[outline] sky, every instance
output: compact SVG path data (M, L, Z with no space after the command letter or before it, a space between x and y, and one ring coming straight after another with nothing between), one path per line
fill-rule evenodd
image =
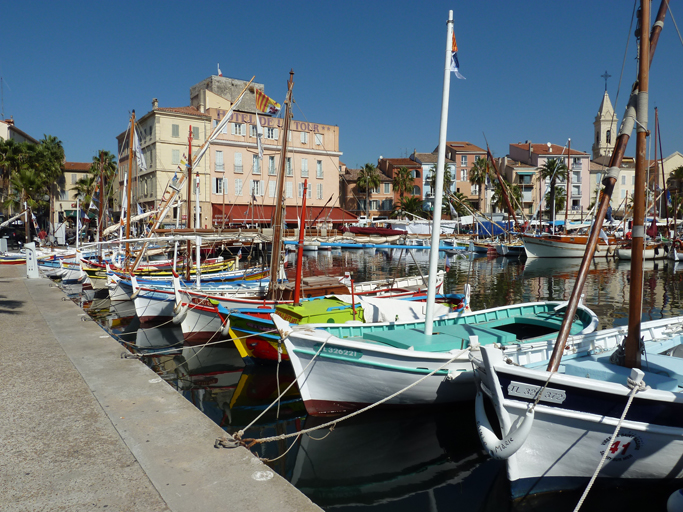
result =
M571 147L591 154L593 123L605 90L604 71L611 75L606 85L620 121L636 71L634 27L629 31L635 3L627 0L522 1L377 1L205 2L87 1L35 2L2 2L4 50L0 56L3 117L13 117L18 128L39 139L48 133L62 140L68 161L89 162L101 148L116 153L116 135L124 131L133 108L139 118L150 110L152 98L158 98L160 107L189 106L189 87L216 73L218 62L224 76L264 83L266 94L283 103L290 69L294 71L294 119L340 126L341 161L353 169L384 158L408 157L413 151L432 152L438 145L446 46L446 20L453 9L461 72L467 80L451 78L447 141L467 141L484 148L487 140L495 156L506 156L510 143L524 142L564 144L571 138ZM654 127L654 106L658 107L664 155L683 150L680 124L683 119L683 45L668 15L650 73L650 128ZM672 9L676 21L683 24L683 10ZM626 155L634 154L635 134ZM653 18L660 3L653 3Z

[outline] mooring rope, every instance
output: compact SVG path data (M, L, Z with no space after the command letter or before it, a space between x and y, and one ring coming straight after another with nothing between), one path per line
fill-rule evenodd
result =
M256 420L262 416L273 404L270 405L259 417L246 427L237 432L233 437L238 445L242 445L249 449L256 444L261 444L274 441L279 441L294 437L298 439L301 435L330 427L330 431L338 424L368 411L394 398L416 386L426 379L437 373L469 351L471 349L467 348L460 351L447 361L440 366L416 381L379 401L351 413L343 417L332 420L319 426L306 429L290 434L283 434L259 439L243 438L244 432L254 424ZM304 373L308 367L320 353L327 342L332 337L331 333L308 364L297 377ZM216 441L216 445L221 445L225 446L228 441L225 437ZM296 382L296 378L286 391ZM265 461L269 461L269 459L261 459ZM284 392L278 399L284 395Z
M578 512L592 487L606 459L612 445L620 430L626 415L637 392L649 389L651 388L642 381L636 382L629 377L627 380L628 385L631 389L626 406L606 447L602 457L584 492L576 506L573 512Z

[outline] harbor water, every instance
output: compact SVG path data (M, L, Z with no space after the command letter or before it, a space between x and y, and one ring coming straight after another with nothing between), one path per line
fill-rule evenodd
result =
M503 461L491 460L481 448L475 427L473 404L467 403L455 406L399 411L374 410L310 434L252 446L252 450L324 510L414 511L547 510L573 510L581 493L564 493L526 499L512 505ZM154 327L139 324L132 302L112 303L78 287L64 287L68 294L129 350L142 355L141 359L206 415L231 434L245 429L242 437L255 439L295 433L329 421L307 416L290 365L245 367L234 346L226 343L203 347L184 346L181 329L171 323ZM580 264L580 259L557 259L521 260L464 254L450 259L443 292L460 294L468 283L471 287L471 308L475 310L523 302L569 299ZM340 275L350 271L355 282L390 277L421 274L428 278L428 250L386 249L308 251L303 258L303 275ZM630 263L596 256L591 266L584 289L584 303L598 315L601 328L627 324ZM645 263L643 321L683 315L683 269L668 260ZM671 489L602 488L597 483L581 510L664 510ZM293 279L295 255L288 255L288 276ZM292 384L291 388L270 408L280 392ZM440 269L446 264L442 253Z

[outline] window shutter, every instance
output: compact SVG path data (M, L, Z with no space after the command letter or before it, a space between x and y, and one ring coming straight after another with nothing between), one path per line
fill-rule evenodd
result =
M279 130L280 129L276 128L274 130L274 136L273 138L277 140L279 137Z
M292 184L292 182L287 182L286 185L286 198L291 198L292 196L293 189Z
M276 187L276 182L271 180L270 182L269 180L269 197L273 198L275 197Z

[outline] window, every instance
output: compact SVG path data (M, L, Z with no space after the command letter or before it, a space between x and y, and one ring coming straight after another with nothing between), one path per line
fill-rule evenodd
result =
M195 126L196 127L192 127L193 140L198 140L199 138L199 127Z
M179 125L177 124L172 124L172 137L174 138L178 138L179 136Z
M316 163L316 174L317 178L322 178L324 177L323 172L322 162L321 160L317 160Z
M271 175L276 175L275 161L275 157L270 155L268 163L268 174Z
M419 196L421 195L420 188L419 186L414 186L413 189L413 195Z
M289 130L287 136L287 141L290 142L292 141L292 134L291 130Z
M219 122L215 119L213 120L212 121L212 129L215 129L218 123Z
M609 144L611 143L611 130L607 130L606 133L606 143Z
M288 198L292 198L293 196L293 186L292 182L286 182L285 193L286 191L285 197Z
M307 159L306 158L302 158L301 163L301 177L306 178L309 176Z
M250 125L250 137L256 138L258 134L256 125Z
M270 182L269 180L269 196L270 198L274 198L276 194L276 181L271 180Z
M379 201L377 200L371 200L370 203L370 210L377 211L375 210L379 210Z
M624 175L621 176L622 179L621 182L622 180L621 184L624 185L626 184L626 176Z
M298 186L298 197L301 198L303 197L304 184L303 183L299 183Z
M234 172L237 173L243 173L242 157L242 153L235 153L234 156Z
M479 185L477 184L472 184L471 189L471 193L478 196L479 194ZM433 196L433 191L432 194Z
M237 178L239 179L235 179L235 195L237 196L241 196L242 194L242 179L241 179Z
M225 168L224 169L223 151L216 151L215 154L215 170L219 172L224 172Z
M316 198L319 199L323 199L323 185L322 183L318 183L317 185Z
M365 211L365 199L359 199L358 202L358 210Z
M466 169L461 169L461 181L468 181L468 170Z
M252 180L251 183L251 191L253 196L260 197L264 195L263 193L264 189L264 182L261 180Z
M379 192L379 186L376 187L372 188L371 187L370 192L372 194L378 194Z
M573 179L573 183L581 183L581 172L579 171L573 171L572 175Z
M580 185L573 185L572 188L572 195L575 196L580 196L581 194L581 190Z
M213 193L216 194L223 194L224 192L224 179L221 177L217 177L219 178L214 178L213 183Z
M391 184L389 183L384 183L384 192L385 194L389 194L390 192Z
M302 144L307 144L308 142L308 132L301 132L300 135L300 139Z
M260 162L258 155L253 155L253 174L258 175L262 174L261 173Z
M233 123L232 126L232 135L239 135L243 136L246 135L246 128L244 124L242 123Z
M278 138L278 129L276 128L270 128L270 127L265 129L265 138L268 139L277 140Z
M461 166L467 166L467 156L465 155L461 155Z
M293 170L292 159L291 157L287 157L286 160L286 176L293 176Z
M621 189L621 199L624 199L626 196L626 191L625 189Z
M382 210L389 211L393 210L393 200L391 199L386 199L382 201Z
M77 175L75 174L71 174L71 184L76 184L77 182Z
M178 149L173 149L172 152L172 164L175 165L179 164L180 162L180 154Z
M69 195L67 190L64 190L60 191L60 200L65 201L66 201L69 199Z
M633 175L632 178L632 185L635 185L636 181L635 180L635 175Z
M323 145L323 134L315 134L315 144L319 146Z

